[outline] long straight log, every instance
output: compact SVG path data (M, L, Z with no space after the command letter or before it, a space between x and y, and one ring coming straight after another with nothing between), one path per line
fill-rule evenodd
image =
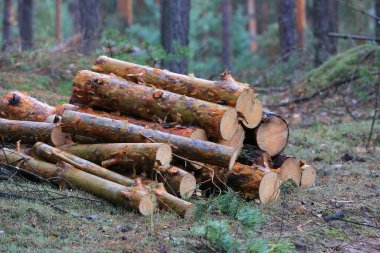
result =
M150 173L157 164L167 169L170 165L170 162L172 158L172 153L171 148L168 144L156 143L108 143L106 144L68 145L65 145L58 148L69 153L107 168L120 167L124 169L128 169L130 171L134 171L138 174L145 173Z
M86 160L76 156L52 147L46 144L42 143L36 143L33 148L32 152L37 156L42 159L55 163L62 161L71 165L80 170L116 183L121 185L128 186L135 186L136 184L135 180L132 179L115 172L111 171ZM185 203L181 200L172 196L167 196L167 194L163 194L159 188L157 192L154 188L147 187L147 190L152 191L155 195L159 195L159 199L166 205L172 206L174 211L179 211L180 216L185 213L188 217L187 210L182 209L183 206L187 206L189 209L190 204Z
M90 107L97 106L112 111L118 111L125 113L151 121L157 117L168 122L174 122L198 126L206 131L207 135L216 139L222 138L228 140L232 137L236 130L238 121L236 110L232 108L181 95L166 91L132 83L116 77L84 70L78 72L74 80L73 93L70 102L74 104L80 104Z
M222 145L213 143L170 134L145 128L124 122L73 111L64 111L62 118L62 128L64 132L83 135L91 137L101 138L106 141L120 143L124 142L141 143L153 141L159 143L167 143L171 145L174 154L178 155L190 160L216 165L221 167L232 168L238 154L238 150Z
M260 124L254 129L246 129L246 137L244 143L247 144L257 145L260 149L267 152L270 156L274 156L280 153L286 146L288 141L289 135L289 130L288 126L286 122L282 117L278 116L273 113L264 112L262 120Z
M4 148L0 154L0 161L12 165L18 166L26 170L39 175L47 179L54 177L61 177L71 185L104 199L110 202L121 206L129 210L135 210L144 215L150 215L155 211L157 203L154 196L144 189L137 187L127 187L104 179L85 172L74 168L70 166L59 167L56 165L39 160L16 151Z
M233 79L229 72L222 73L220 81L211 81L190 76L178 74L163 70L140 65L114 59L104 56L99 56L91 70L108 74L112 73L127 80L141 84L152 85L164 90L210 102L224 104L232 107L236 107L237 111L250 123L255 120L259 123L260 119L257 120L257 116L261 117L261 115L255 115L253 113L255 95L248 85L237 82Z
M25 121L2 119L0 119L0 137L2 141L10 143L14 143L20 140L23 144L33 144L39 141L51 143L55 146L66 144L67 134L62 133L61 128L56 126L56 124L52 123Z
M34 98L29 96L25 93L17 91L13 91L6 93L0 101L0 117L8 119L17 120L36 121L41 122L45 121L48 116L55 113L55 108Z

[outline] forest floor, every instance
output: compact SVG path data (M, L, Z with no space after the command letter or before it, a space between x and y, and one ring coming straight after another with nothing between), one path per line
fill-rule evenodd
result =
M275 241L281 238L287 238L295 244L297 252L380 252L380 147L375 147L368 153L365 147L371 124L370 120L345 120L345 122L325 123L314 121L305 125L291 125L289 145L285 151L318 167L316 187L305 189L300 188L282 195L279 201L258 207L266 217L256 234L260 237ZM35 182L13 176L12 180L0 180L0 193L8 192L36 191L36 200L40 194L62 195L62 199L55 199L54 203L65 211L64 213L45 203L30 200L0 197L0 251L9 252L49 252L59 250L73 252L108 252L112 251L137 252L213 252L212 248L204 241L192 235L190 229L208 219L232 219L215 211L207 214L202 220L184 220L169 212L159 212L147 217L126 211L77 190L68 190L61 192L47 184ZM29 67L24 65L15 72L5 68L0 68L0 93L13 89L28 90L34 96L51 104L61 103L69 98L72 74L83 65L91 66L85 60L75 66L67 65L67 69L57 67L49 73L43 69L29 73ZM344 220L335 220L327 221L321 217L338 211L344 212ZM380 124L378 120L373 131L377 140L380 132ZM54 88L48 87L57 80L61 80L59 85ZM67 74L67 78L54 78Z

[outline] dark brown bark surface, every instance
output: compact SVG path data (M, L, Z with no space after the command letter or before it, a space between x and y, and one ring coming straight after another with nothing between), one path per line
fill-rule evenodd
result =
M34 44L33 33L33 0L19 0L18 3L18 16L19 30L21 45L21 50L24 50L23 51L32 49Z
M12 28L13 24L12 9L13 7L12 0L4 0L3 9L3 25L2 30L3 32L2 37L3 35L2 51L6 51L5 52L10 50L13 43Z
M280 41L281 53L284 57L284 60L288 58L290 52L296 48L296 38L297 30L296 32L295 13L295 5L294 0L279 0L279 37Z
M77 6L79 26L80 32L82 35L82 41L80 51L82 53L88 55L93 52L97 49L100 37L100 19L99 0L77 0Z
M188 61L183 49L187 47L189 43L188 37L189 29L190 0L179 0L175 1L169 0L160 0L161 8L161 44L167 53L169 54L168 59L164 59L162 62L162 67L177 73L187 74L188 70Z

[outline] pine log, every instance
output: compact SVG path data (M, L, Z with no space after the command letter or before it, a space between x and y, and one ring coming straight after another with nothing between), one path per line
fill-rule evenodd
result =
M172 153L171 148L168 144L156 143L109 143L107 144L98 144L76 145L65 145L58 148L69 153L102 166L105 168L110 168L117 167L133 171L138 174L145 173L149 173L153 170L157 163L160 166L167 168L170 166L170 162L172 158Z
M114 114L96 110L89 108L79 108L74 111L86 113L109 118L113 119L126 121L129 123L141 126L145 128L156 130L167 133L186 137L194 139L204 140L207 141L207 136L206 132L202 129L197 127L191 126L186 126L178 124L171 126L170 124L149 122L149 121L134 118L129 116L121 115ZM70 109L73 110L75 109Z
M132 179L115 172L111 171L86 160L76 156L52 147L43 143L36 143L33 148L32 152L38 157L47 161L55 163L62 161L71 165L80 170L121 185L128 186L128 187L137 185L136 184L135 180ZM159 199L164 203L162 204L172 207L174 211L178 211L180 215L187 214L184 216L190 216L190 211L186 208L184 211L183 207L185 206L189 207L188 204L173 196L168 196L168 194L163 194L160 189L156 190L147 186L146 188L148 191L152 191L155 195L159 195Z
M96 106L111 111L118 111L151 121L157 117L168 122L182 123L197 126L205 130L208 136L217 139L222 138L228 140L232 137L236 130L238 121L236 109L216 104L158 89L132 83L113 76L87 71L79 71L74 80L73 94L71 98L70 102L74 104L78 104L90 107Z
M99 56L91 70L108 74L112 73L125 79L136 83L149 85L150 84L161 89L175 93L215 103L224 104L228 106L235 107L237 110L247 122L251 123L251 119L255 120L258 115L254 115L253 106L255 96L252 90L247 85L235 81L232 77L229 72L222 73L220 81L211 81L190 76L178 74L163 70L140 65L114 59L104 56Z
M62 118L62 128L64 132L83 135L91 137L101 138L109 142L120 143L124 142L141 143L148 142L167 143L171 145L174 154L178 155L190 160L200 162L206 163L228 168L232 167L238 155L238 150L222 145L213 143L184 137L144 128L139 126L120 121L72 111L64 111Z
M249 144L256 145L262 150L267 152L270 156L274 156L280 153L286 146L288 141L289 135L289 129L287 124L285 120L279 116L272 113L265 112L262 119L261 123L254 129L246 129L246 133L245 144Z
M275 168L279 168L279 176L282 181L285 181L290 179L292 180L299 186L301 182L301 167L299 162L295 157L286 155L284 154L280 154L272 158L273 162L273 167Z
M48 116L55 113L55 108L34 98L29 96L25 93L17 91L13 91L6 93L0 101L0 117L8 119L16 120L35 121L41 122L45 121Z
M5 119L0 119L0 137L3 142L14 143L20 140L22 144L33 144L40 141L51 143L55 146L57 146L65 144L67 139L67 134L62 133L61 128L57 126L53 123L49 123L28 121L11 120Z
M304 187L309 188L315 186L316 175L316 171L315 167L311 165L306 164L301 167L302 174L301 179L301 187Z
M104 199L110 202L121 206L129 210L135 210L144 215L150 215L155 211L157 203L154 196L144 189L137 187L127 187L104 179L85 172L74 168L71 166L59 166L39 160L16 151L4 148L0 154L0 161L11 165L18 166L26 170L39 175L47 179L55 177L61 177L71 185Z
M161 171L158 175L159 180L164 183L165 187L168 191L176 196L181 196L181 198L186 199L190 198L193 194L195 190L196 186L196 180L194 176L190 173L182 169L175 166L171 166L171 168L167 170Z
M243 127L240 125L238 125L238 127L235 133L230 140L226 141L228 140L220 139L218 143L226 146L233 147L237 149L241 149L243 146L245 136L245 132Z
M262 167L258 167L240 164L236 163L233 169L227 173L227 185L238 191L242 193L244 198L251 199L258 197L263 204L267 203L278 198L280 190L280 180L277 173L272 172L268 169Z

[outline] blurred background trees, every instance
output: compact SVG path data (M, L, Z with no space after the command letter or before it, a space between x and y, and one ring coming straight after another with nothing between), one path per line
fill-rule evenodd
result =
M227 69L231 70L239 79L247 82L273 86L282 84L287 80L279 79L280 74L289 73L296 76L299 71L308 70L323 63L330 57L338 52L366 42L353 40L342 40L328 36L329 32L364 35L380 38L380 24L369 16L380 16L380 1L374 0L351 1L347 0L278 0L274 1L256 0L217 0L213 1L193 0L85 0L4 0L0 2L2 26L1 39L3 52L17 52L23 50L60 49L64 46L74 47L80 53L92 56L102 54L146 64L154 64L181 73L194 73L198 76L206 78L215 78L221 72ZM276 64L276 70L268 69L272 64ZM364 16L362 11L370 14Z

